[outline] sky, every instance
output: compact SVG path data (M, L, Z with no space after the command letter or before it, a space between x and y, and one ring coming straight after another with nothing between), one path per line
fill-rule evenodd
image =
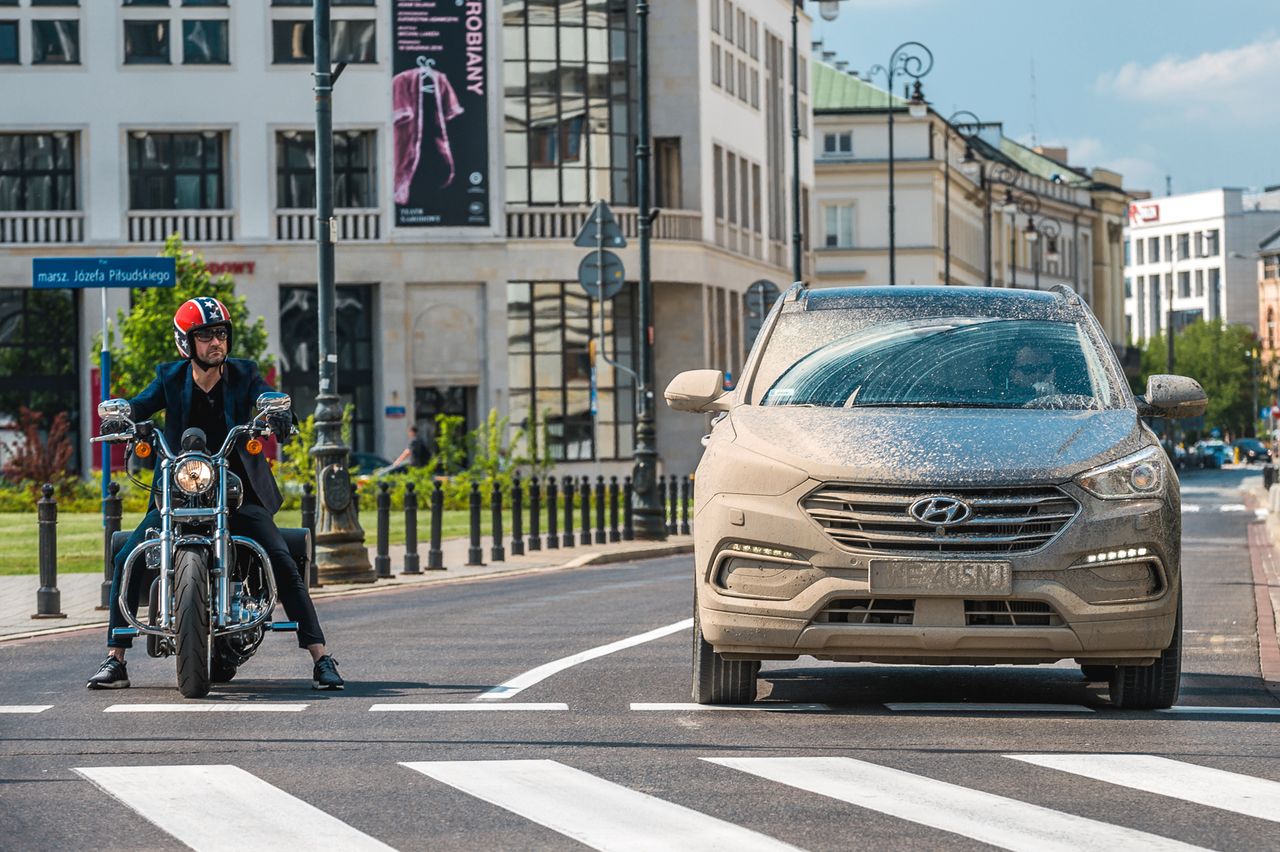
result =
M987 0L843 0L837 21L824 22L811 1L815 38L860 72L876 64L887 65L896 45L910 40L925 43L934 55L934 67L922 80L926 97L943 117L961 109L973 111L985 122L1003 122L1005 135L1027 144L1067 146L1071 166L1111 168L1123 174L1125 187L1164 196L1169 175L1174 194L1223 187L1259 188L1280 183L1280 0Z

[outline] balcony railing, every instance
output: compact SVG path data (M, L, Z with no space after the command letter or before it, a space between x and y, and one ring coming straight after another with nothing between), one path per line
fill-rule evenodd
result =
M590 212L590 208L529 207L525 208L508 207L506 215L507 235L513 239L574 239ZM659 240L697 241L702 239L702 220L700 211L663 209L653 224L652 237ZM638 213L636 208L612 208L625 237L633 239L638 237Z
M84 211L0 211L0 244L63 244L84 242Z
M229 242L234 239L234 212L225 210L129 210L128 215L128 241L132 243L160 243L176 232L186 243L210 243Z
M376 208L349 208L336 210L334 215L337 221L339 242L364 241L375 241L381 239L382 221L381 212ZM315 240L316 213L315 209L280 209L275 211L275 240L285 242L311 242Z

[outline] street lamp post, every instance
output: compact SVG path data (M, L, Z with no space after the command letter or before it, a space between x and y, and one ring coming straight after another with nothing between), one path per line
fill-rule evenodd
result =
M954 113L947 119L943 129L944 143L944 284L951 285L950 265L951 260L950 221L950 169L949 146L951 136L950 129L958 120L966 117L972 120L968 126L976 128L969 132L961 131L962 135L968 136L975 131L982 121L975 114L967 110L961 110ZM966 146L967 159L972 160L972 146Z
M894 109L892 102L894 79L900 74L914 80L908 105L908 113L914 118L923 118L927 113L928 105L924 98L920 79L929 73L933 65L933 55L927 46L917 41L907 41L895 48L887 66L875 65L868 72L869 77L882 73L886 79L886 88L890 99L888 111L888 181L889 257L890 285L896 285L896 215L895 192Z
M665 540L667 534L657 482L658 457L654 417L653 320L653 292L650 277L650 243L652 216L650 205L650 145L648 28L649 6L647 0L637 0L635 8L637 25L638 109L637 141L635 151L637 185L639 262L640 387L638 395L633 474L632 506L635 537L646 540Z
M1058 256L1057 240L1061 232L1060 223L1055 218L1045 215L1037 219L1033 216L1029 216L1025 232L1027 240L1032 244L1032 249L1034 273L1034 288L1039 291L1040 271L1040 258L1043 253L1051 260Z
M1012 189L1006 188L1004 200L1002 205L1004 212L1011 217L1010 238L1010 263L1011 277L1010 286L1017 287L1017 260L1016 243L1018 230L1016 226L1018 213L1028 216L1028 224L1031 226L1035 216L1039 213L1041 204L1039 197L1034 192L1026 191L1015 194ZM1028 239L1034 242L1034 238L1030 235L1035 231L1032 225L1032 231L1027 233ZM1036 279L1038 288L1038 266Z
M332 88L345 65L340 64L335 72L331 67L330 34L330 0L314 0L314 72L317 217L316 221L317 261L319 379L315 413L316 445L309 451L315 462L318 494L315 545L317 568L322 582L372 582L375 578L364 541L364 532L357 519L348 469L349 449L342 440L342 406L338 395L334 268L334 243L336 239L336 221L333 217Z

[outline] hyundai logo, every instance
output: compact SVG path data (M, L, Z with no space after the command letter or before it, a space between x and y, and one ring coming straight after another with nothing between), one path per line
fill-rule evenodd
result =
M908 511L910 515L922 523L936 527L944 527L963 523L972 517L973 511L969 504L957 498L940 495L931 495L919 499L910 506Z

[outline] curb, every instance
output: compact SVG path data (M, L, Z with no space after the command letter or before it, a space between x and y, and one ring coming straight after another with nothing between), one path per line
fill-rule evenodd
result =
M311 591L311 598L315 600L353 596L376 593L389 593L435 585L487 581L493 579L504 579L533 574L634 561L639 561L685 554L694 552L692 542L683 544L669 545L638 551L612 551L585 553L565 563L513 567L465 576L450 576L444 573L406 582L384 582L325 591L323 587ZM99 622L53 627L0 637L0 644L85 630L102 629L109 623L105 620Z
M1273 515L1269 513L1267 519L1260 523L1251 523L1248 527L1248 540L1255 598L1260 672L1265 687L1274 698L1280 701L1280 640L1277 635L1277 619L1280 615L1280 600L1273 600L1272 588L1280 598L1280 573L1274 541L1277 531L1273 531ZM1246 505L1254 509L1258 504L1257 495L1251 492L1246 497Z

